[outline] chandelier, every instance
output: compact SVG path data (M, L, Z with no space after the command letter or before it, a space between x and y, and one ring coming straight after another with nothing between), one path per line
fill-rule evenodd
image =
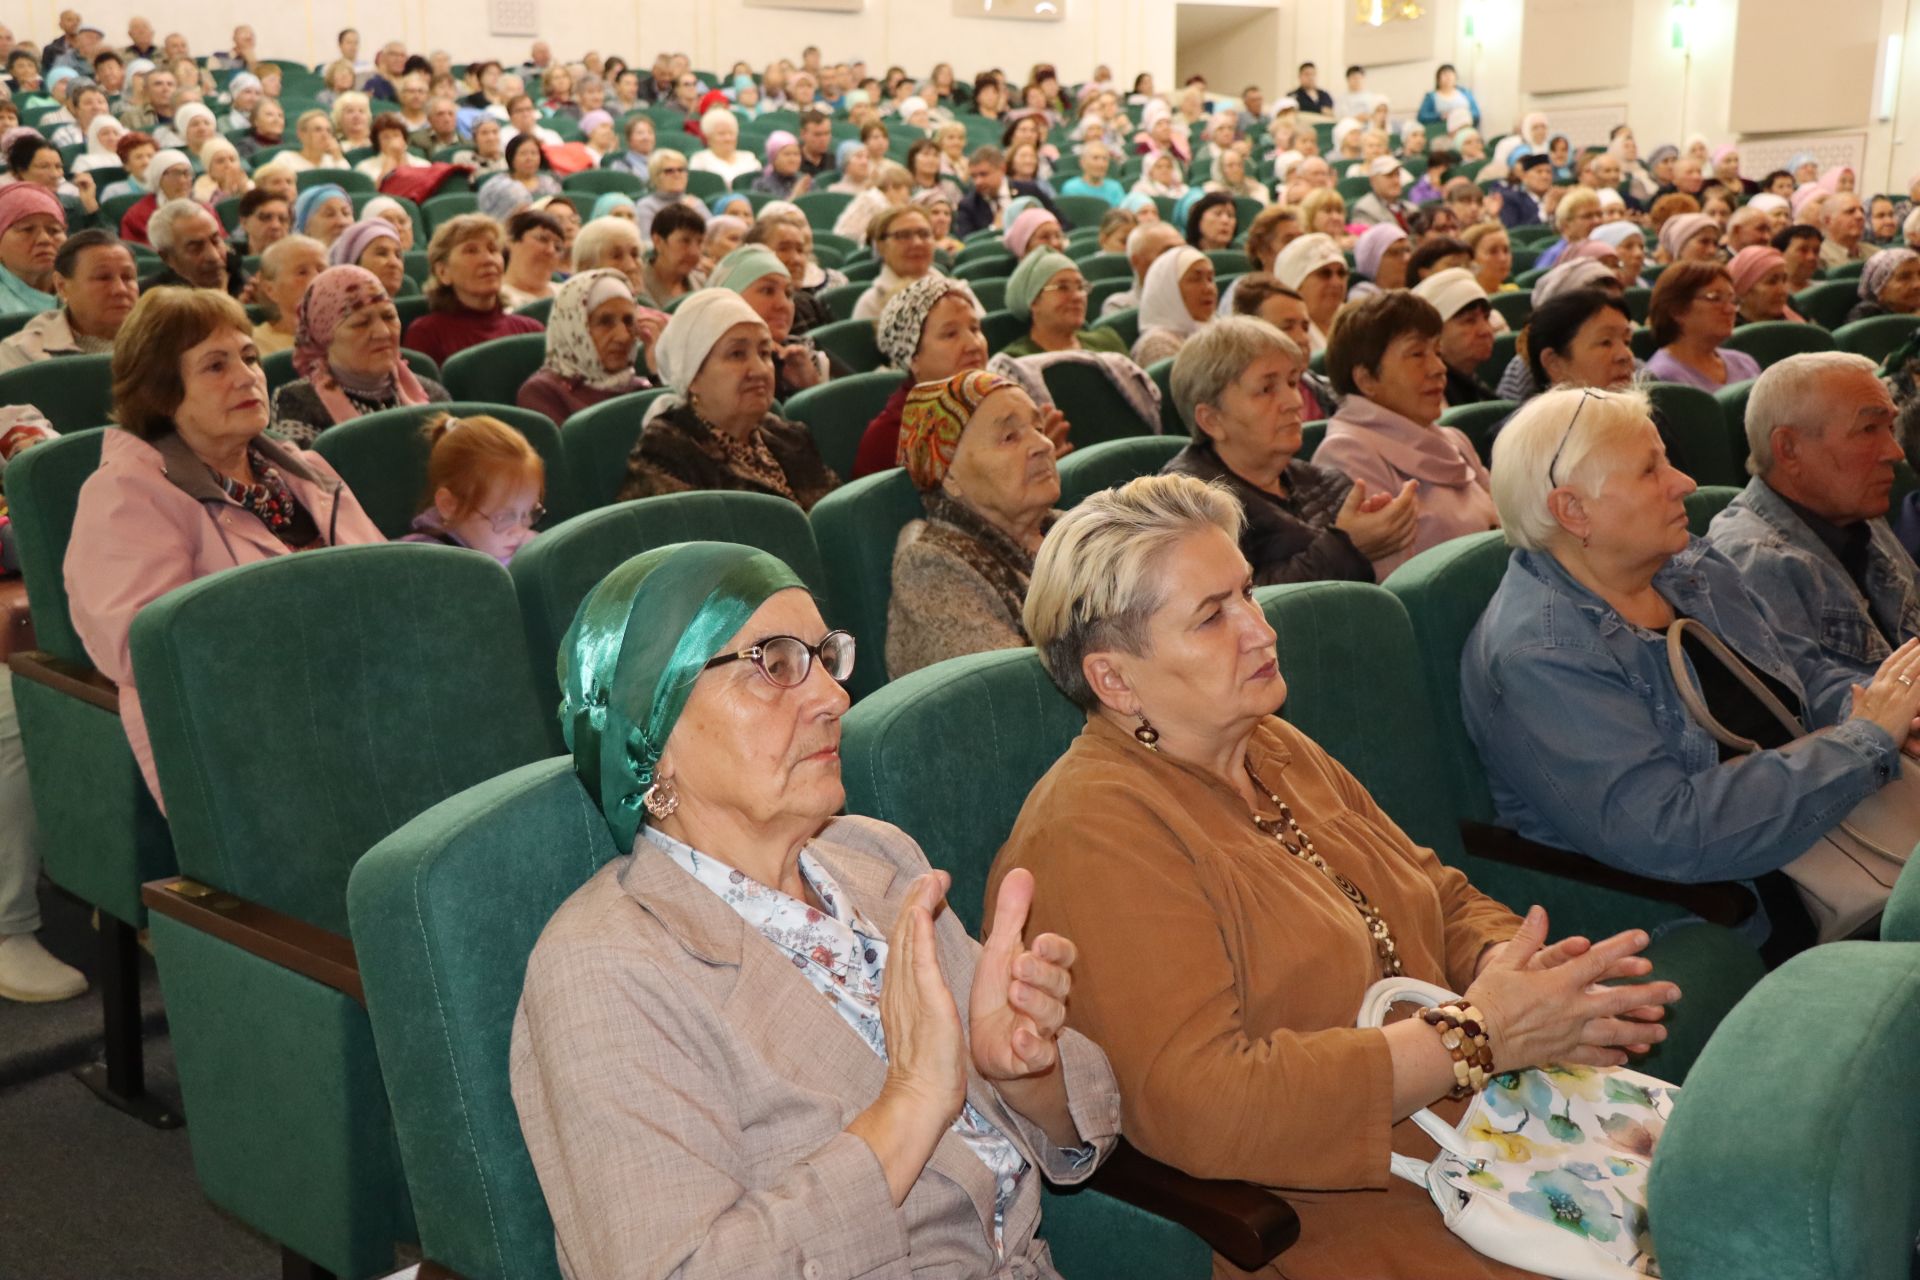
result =
M1356 20L1376 28L1393 21L1413 21L1425 16L1426 10L1419 0L1357 0Z

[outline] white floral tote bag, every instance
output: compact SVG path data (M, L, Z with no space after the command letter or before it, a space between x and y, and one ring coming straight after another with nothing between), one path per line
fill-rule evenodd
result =
M1568 1066L1523 1070L1497 1076L1474 1098L1457 1127L1422 1109L1412 1118L1442 1149L1432 1163L1394 1154L1392 1173L1427 1189L1451 1231L1487 1257L1562 1280L1612 1280L1659 1275L1646 1209L1648 1175L1654 1151L1680 1089L1663 1081L1627 1069ZM1381 1027L1391 1006L1406 1003L1434 1007L1459 999L1454 993L1414 979L1396 978L1377 982L1366 995L1357 1026Z

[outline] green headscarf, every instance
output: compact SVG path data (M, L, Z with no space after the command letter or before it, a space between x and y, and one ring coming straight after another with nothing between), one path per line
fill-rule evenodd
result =
M647 817L642 801L666 743L702 668L776 591L806 586L784 562L764 552L728 542L687 542L658 548L628 560L608 574L583 600L562 643L557 664L563 699L560 710L563 731L581 781L598 802L620 848L629 850Z
M1077 263L1056 250L1044 249L1032 253L1022 260L1008 281L1004 297L1006 309L1016 316L1025 319L1030 317L1033 303L1043 288L1060 272L1077 270Z

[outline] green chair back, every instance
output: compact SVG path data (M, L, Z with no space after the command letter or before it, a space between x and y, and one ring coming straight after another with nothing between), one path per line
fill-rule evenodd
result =
M477 195L470 192L445 192L430 197L421 204L421 210L430 232L443 223L458 215L477 211Z
M597 195L609 192L620 192L638 199L646 193L648 187L634 174L624 170L594 169L571 174L564 178L561 183L563 190Z
M377 186L372 179L365 174L353 169L312 169L299 172L296 176L296 189L302 191L321 185L337 185L349 193L376 193Z
M515 313L537 321L544 326L548 323L552 308L555 300L553 296L534 300L515 310ZM502 339L496 341L504 341L512 339Z
M1831 280L1846 280L1857 281L1862 274L1866 264L1865 260L1851 260L1823 269L1820 273L1821 278Z
M1245 252L1232 249L1207 251L1206 255L1212 264L1217 275L1222 277L1245 274L1252 269L1251 259Z
M106 425L113 420L111 353L61 356L39 361L0 374L0 404L34 406L63 434Z
M1877 362L1883 361L1911 338L1915 330L1920 327L1920 316L1906 315L1882 315L1844 324L1833 333L1833 341L1840 350L1867 356Z
M811 191L795 199L794 203L806 216L810 225L816 233L816 247L820 233L830 231L852 198L847 192Z
M851 321L854 308L869 286L866 282L852 281L848 284L821 289L815 296L837 320Z
M1489 387L1496 387L1509 364L1517 352L1518 333L1513 330L1496 335L1490 356L1476 371L1479 379Z
M848 237L836 234L829 229L825 230L815 227L813 240L815 250L828 249L838 253L843 262L863 248L860 242ZM832 196L835 200L850 199L841 193L826 193L822 192L801 197L802 201L814 199L818 196Z
M1182 419L1173 397L1171 385L1171 372L1177 357L1167 357L1148 366L1146 371L1154 382L1160 393L1160 416L1161 430L1170 436L1179 437L1190 435L1190 430Z
M857 661L848 687L857 700L887 683L885 655L893 553L900 532L910 521L925 517L922 501L903 468L895 467L852 481L824 496L808 515L822 559L834 608L829 621L852 632L857 640Z
M552 1222L522 1135L509 1086L510 1039L528 959L541 931L566 898L606 862L619 855L603 817L564 757L522 766L443 801L381 841L355 867L348 888L349 913L370 1017L424 1254L469 1280L559 1280Z
M80 430L30 447L16 456L5 472L5 493L39 649L76 665L91 666L91 660L72 625L63 567L82 484L98 469L104 428Z
M103 199L99 202L98 225L110 230L118 235L123 220L127 211L144 198L143 194L124 194Z
M542 332L500 337L462 350L450 356L443 370L443 384L454 399L510 406L515 404L518 390L539 368L546 357L546 335Z
M1532 303L1530 290L1517 290L1490 295L1489 300L1491 308L1505 319L1510 329L1516 331L1524 327L1530 319Z
M557 427L542 413L508 405L455 401L393 408L350 420L321 431L313 447L335 467L380 531L391 539L403 536L426 501L426 479L430 448L419 428L426 419L443 412L461 416L487 413L523 433L541 456L546 468L546 505L554 522L572 511L571 489Z
M1492 440L1496 429L1520 406L1514 401L1496 400L1458 406L1446 410L1439 419L1441 424L1457 428L1467 435L1483 464L1490 463Z
M1096 196L1079 196L1063 195L1055 197L1055 203L1064 217L1069 228L1097 227L1111 207L1104 199ZM1072 175L1056 173L1056 178L1061 181Z
M1744 485L1746 476L1730 452L1724 412L1711 393L1681 384L1655 382L1647 391L1670 444L1669 452L1672 463L1700 484Z
M1371 181L1368 176L1343 177L1336 182L1336 189L1349 206L1371 192Z
M1622 297L1627 306L1632 321L1637 324L1645 324L1649 313L1652 288L1645 286L1634 286L1623 290Z
M1647 1205L1663 1275L1675 1280L1742 1275L1828 1280L1903 1280L1910 1275L1920 1225L1920 1093L1902 1086L1920 1052L1920 947L1911 943L1851 942L1818 947L1795 957L1756 985L1724 1020L1687 1078L1683 1098L1668 1121L1652 1166ZM1779 1035L1809 1010L1818 1010L1819 1035Z
M1031 320L1002 309L989 311L981 320L981 328L988 344L990 354L997 354L1006 347L1026 336L1031 328Z
M1738 326L1722 345L1752 356L1764 369L1781 360L1793 355L1834 349L1837 336L1814 324L1780 321L1763 321Z
M1005 310L1008 280L1003 278L989 278L969 281L969 286L979 304L989 312Z
M688 176L687 192L699 198L704 204L727 190L725 182L719 175L703 171L691 171Z
M1077 448L1127 436L1156 434L1159 424L1143 420L1100 368L1083 363L1063 362L1049 365L1043 370L1044 380L1055 405L1066 417L1070 425L1070 438Z
M574 413L563 425L560 442L579 511L588 511L613 504L628 475L628 459L642 431L646 409L653 400L670 393L668 388L653 388L620 396Z
M1115 487L1140 476L1158 473L1188 442L1188 436L1164 435L1127 437L1075 449L1059 461L1061 496L1058 505L1063 509L1073 507L1092 493Z
M877 345L874 321L849 319L818 326L806 334L820 348L837 358L855 372L869 372L884 367L886 362Z
M1817 281L1793 296L1793 309L1799 314L1829 330L1837 330L1844 324L1847 313L1858 300L1857 282L1843 280Z
M842 257L841 270L850 284L867 284L876 280L883 266L879 259L860 252L850 252ZM851 303L847 308L847 313L851 317Z
M1084 279L1090 283L1111 279L1122 279L1130 282L1132 277L1131 264L1124 253L1098 252L1079 260L1078 266Z
M1742 490L1736 487L1719 485L1703 485L1687 496L1685 501L1690 531L1696 536L1704 537L1713 520Z
M842 479L852 476L858 449L868 426L902 384L903 376L898 370L883 368L829 381L797 393L785 404L785 417L804 424L827 465Z
M1131 274L1112 277L1090 282L1088 298L1088 316L1096 318L1100 317L1105 303L1108 299L1133 287L1134 283Z
M1747 404L1755 380L1743 380L1725 386L1712 394L1721 411L1728 443L1729 455L1743 473L1750 454L1744 423Z
M1659 344L1652 329L1645 325L1637 325L1630 331L1630 347L1634 356L1643 362L1651 359L1659 349Z
M556 716L560 693L554 666L560 644L582 598L612 570L638 554L663 546L698 541L737 543L766 551L784 560L818 596L822 614L831 617L829 586L807 517L794 502L771 495L712 490L697 490L638 499L582 513L532 540L515 555L510 567L539 702L556 750L560 749Z
M951 273L954 278L971 282L1010 278L1018 262L1009 254L1002 252L975 256L969 259L965 253L961 254L962 259Z

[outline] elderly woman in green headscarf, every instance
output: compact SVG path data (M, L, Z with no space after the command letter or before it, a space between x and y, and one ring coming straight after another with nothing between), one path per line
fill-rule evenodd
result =
M1001 354L1020 357L1052 352L1083 350L1128 355L1128 348L1122 335L1113 329L1086 328L1089 288L1076 263L1058 250L1047 249L1034 252L1023 259L1008 281L1005 296L1007 310L1030 323L1027 334L1001 349Z
M870 819L844 816L838 745L854 639L828 627L800 578L769 554L728 543L685 543L650 551L613 570L583 601L561 649L562 720L577 772L622 850L558 909L532 951L513 1031L510 1070L515 1109L571 1275L871 1275L926 1269L953 1276L1056 1277L1039 1225L1040 1181L1079 1182L1115 1142L1120 1114L1112 1074L1099 1048L1062 1027L1075 948L1056 933L1021 941L1032 900L1032 877L1016 872L996 902L996 929L981 946L939 904L949 881L901 830Z
M892 678L958 655L1028 645L1021 619L1025 595L1041 540L1059 514L1053 509L1061 490L1046 416L1017 382L986 371L963 371L943 381L919 384L910 391L902 409L898 456L922 498L926 518L910 522L899 535L892 564L886 660Z

